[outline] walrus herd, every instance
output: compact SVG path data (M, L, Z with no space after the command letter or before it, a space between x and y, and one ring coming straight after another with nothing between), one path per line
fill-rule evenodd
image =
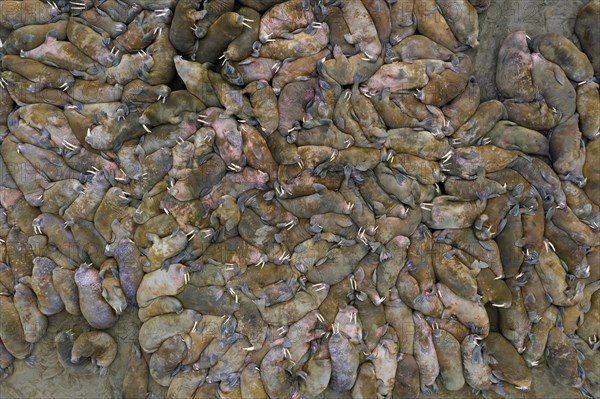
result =
M599 38L600 0L593 0L579 11L572 40L552 32L530 37L523 30L508 34L499 51L495 79L499 98L482 102L469 49L479 46L478 13L485 12L491 0L56 0L1 0L0 5L0 207L0 377L11 378L16 360L35 368L34 345L47 335L48 318L61 312L83 317L90 327L60 332L54 339L59 363L71 375L109 374L118 350L117 339L105 331L116 325L122 313L134 310L143 324L130 353L124 380L114 398L411 398L469 387L487 398L532 396L532 368L545 363L557 383L580 390L587 397L600 397L600 153ZM151 390L149 379L164 388Z

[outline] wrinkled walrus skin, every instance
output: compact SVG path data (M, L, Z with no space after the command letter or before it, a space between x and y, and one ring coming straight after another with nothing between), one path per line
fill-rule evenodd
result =
M580 396L600 397L600 181L599 0L539 3L537 8L496 0L0 0L0 379L4 396L29 391L20 385L25 366L46 365L48 339L60 364L46 391L66 397L75 377L89 397L96 380L122 398L413 398L469 390L486 397ZM525 14L544 15L561 5L561 13L535 22ZM550 29L569 14L573 23ZM518 30L506 19L518 15Z

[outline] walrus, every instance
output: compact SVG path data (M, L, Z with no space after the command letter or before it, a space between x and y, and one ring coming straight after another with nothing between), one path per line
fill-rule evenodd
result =
M74 279L75 271L62 268L54 268L52 272L52 283L59 295L65 307L65 310L70 314L77 316L81 314L79 303L78 289Z
M471 328L471 330L479 334L483 337L487 336L489 332L489 318L482 304L470 301L460 297L453 292L446 286L440 283L436 284L440 298L445 307L444 312L444 316L453 314L464 324Z
M61 252L53 245L49 245L46 235L34 235L29 238L29 244L33 250L33 256L45 257L53 261L58 267L70 270L74 270L77 268L78 262Z
M133 208L129 206L131 201L120 187L111 187L105 194L94 215L94 226L98 234L100 234L104 241L110 242L112 233L111 224L114 219L120 220L128 216L131 216L134 212Z
M0 379L4 380L12 375L14 368L14 358L11 354L0 340Z
M449 195L459 197L464 200L477 200L477 194L487 189L490 197L497 195L505 194L507 189L500 183L487 177L484 172L480 172L474 180L467 180L454 176L447 178L444 182L444 191Z
M292 37L290 32L306 27L314 18L313 12L306 1L302 0L294 0L292 1L276 4L261 16L259 35L259 39L262 43L266 43L270 39L284 38L289 39Z
M116 261L113 258L103 263L100 270L99 277L102 284L102 296L112 307L117 315L120 315L127 306L126 298L118 278L118 274Z
M585 378L585 370L579 364L578 360L579 356L576 349L571 343L568 337L560 328L559 325L551 328L548 334L548 338L545 351L545 357L549 367L550 371L556 380L562 385L578 388L582 388Z
M355 79L350 100L356 117L367 138L372 141L380 141L388 136L384 122L379 117L373 103L365 96L364 97L359 89L359 81ZM332 104L331 110L332 112L336 104ZM341 92L341 88L337 88L337 93ZM374 77L372 77L366 82L368 83Z
M551 306L546 309L539 321L531 326L530 336L523 353L523 357L527 363L528 366L536 366L542 361L548 337L549 332L555 326L558 315L558 308Z
M36 294L41 312L49 316L59 312L65 307L60 296L52 283L53 270L56 268L56 265L51 259L43 257L37 257L33 259L33 266L31 278L25 277L27 283L29 284Z
M135 16L139 14L142 8L138 3L128 4L127 2L114 0L107 0L98 6L101 10L107 13L113 20L127 24L133 20Z
M56 335L54 340L58 355L58 360L67 373L75 375L93 375L98 373L98 366L92 363L91 358L85 358L76 363L72 362L71 359L75 333L72 332L72 329L64 332L60 332Z
M74 341L71 353L71 363L78 363L80 359L90 357L95 364L99 367L99 373L102 377L107 374L108 368L114 360L117 354L117 343L112 336L105 332L101 331L91 331L80 334Z
M73 233L76 242L82 252L81 256L84 260L89 261L100 266L106 259L104 252L106 242L94 226L92 222L85 220L67 221L67 223Z
M511 121L499 121L491 130L484 135L482 142L484 141L505 149L521 151L526 154L530 154L542 156L547 156L550 154L548 140L544 135L534 130L525 128Z
M219 17L208 29L204 38L199 41L195 56L197 62L201 63L208 62L215 63L222 54L225 53L230 43L234 40L241 34L245 27L244 16L234 12L226 12Z
M167 270L160 269L144 275L137 291L137 301L140 307L146 307L151 301L159 296L168 295L177 295L184 287L189 277L186 266L179 264L174 264L169 266Z
M146 54L139 53L137 54L124 54L121 59L120 63L105 69L102 74L103 80L112 85L116 84L125 85L132 80L136 79L144 75L144 73L152 69L154 65L154 60L152 56L146 53Z
M170 93L168 97L162 101L158 101L148 106L139 118L138 123L152 127L167 123L176 124L180 121L180 115L184 112L202 112L206 107L202 101L186 90L177 90Z
M551 32L535 36L529 44L532 51L540 53L547 60L560 66L568 78L576 82L583 82L592 78L594 74L594 70L590 61L584 53L577 48L573 42L567 38L557 33Z
M599 135L600 127L600 106L598 105L600 102L599 87L596 82L588 81L578 85L576 91L576 100L577 112L579 115L579 127L584 137L592 140Z
M0 6L0 12L3 16L0 22L0 26L13 30L25 25L36 25L54 22L61 13L61 10L56 7L56 4L50 4L39 1L33 1L29 3L25 3L18 1L4 1Z
M324 20L330 27L330 43L332 48L339 46L344 55L345 54L349 56L354 55L358 52L353 45L347 42L344 37L346 34L350 34L350 31L340 7L330 5L325 8L324 15Z
M8 135L3 141L0 147L0 152L9 172L25 199L30 205L39 207L42 203L43 191L41 184L48 182L47 178L40 174L28 160L24 156L17 152L17 139L12 135Z
M386 62L392 62L398 60L409 63L417 59L438 59L444 61L448 61L459 60L453 52L441 45L435 42L426 36L422 35L412 35L392 47L386 48Z
M277 103L277 98L274 91L265 80L260 80L255 82L251 82L245 86L243 93L248 94L252 108L262 131L265 135L269 135L277 129L279 124L279 117Z
M574 337L569 337L569 340L576 349L583 354L584 358L580 360L580 365L585 371L585 380L581 392L585 394L593 395L597 395L599 391L598 387L599 377L597 372L598 368L598 363L600 359L597 355L597 352L590 348L587 343L580 338L576 336Z
M441 317L443 309L440 299L434 294L434 290L431 286L431 281L429 278L429 286L424 284L422 289L417 278L412 276L410 272L418 272L417 268L413 265L412 261L406 262L405 266L401 269L396 285L397 290L402 301L412 308L428 316L437 317Z
M504 276L503 266L499 259L500 253L498 246L494 240L480 240L474 235L474 230L470 228L464 229L450 229L440 232L436 231L434 234L434 241L448 243L461 251L456 253L460 259L467 264L472 264L473 260L464 257L463 251L468 255L477 259L478 261L486 263L496 276Z
M480 103L480 87L475 78L471 77L468 82L466 87L463 92L441 108L446 120L442 131L446 136L451 135L472 117L476 111Z
M44 188L43 201L40 208L41 212L62 215L64 211L79 195L82 191L84 186L76 179L66 179L47 184Z
M598 311L600 308L600 295L597 291L592 294L590 304L590 310L586 314L582 323L578 326L577 333L580 337L590 343L592 347L597 346L597 343L591 343L595 340L594 336L596 335L600 325L600 315Z
M586 156L583 171L584 176L588 179L584 189L589 198L597 205L600 205L600 167L592 161L596 157L600 154L600 142L597 140L592 140L587 143L586 148Z
M528 181L541 192L552 195L556 204L560 208L564 208L566 205L566 198L558 177L551 167L537 158L522 157L518 157L507 166L512 169L520 173Z
M464 378L468 385L477 390L487 390L492 388L492 382L490 378L492 370L485 360L481 345L477 342L481 339L477 334L471 334L462 341L460 347L462 358L463 369Z
M316 71L318 61L331 57L331 52L328 48L323 50L313 55L292 60L285 60L280 66L272 80L272 86L275 93L278 94L285 85L303 76L307 76Z
M118 64L119 60L118 52L109 49L107 45L110 41L108 38L98 33L93 29L83 24L78 23L74 19L70 19L67 28L67 38L85 54L101 65L107 68Z
M141 348L147 353L153 353L158 349L163 341L170 337L180 334L180 335L191 331L195 322L199 322L202 318L200 314L193 310L189 309L185 309L180 314L174 313L164 314L153 317L144 323L140 329L139 338Z
M144 130L140 128L138 121L139 117L135 114L131 113L122 120L107 117L105 114L100 116L98 120L98 125L88 131L85 140L90 146L99 151L106 150L112 150L119 147L121 143L130 139L138 138L144 134Z
M201 12L201 18L199 18L193 28L195 35L198 39L202 39L206 35L209 28L223 13L234 11L234 0L218 0L203 4L203 9Z
M167 84L172 81L172 80L175 75L175 66L172 58L177 54L175 49L169 40L169 34L170 28L164 27L158 34L152 44L147 49L148 54L153 57L153 66L147 69L142 69L141 71L140 78L151 85L158 85Z
M75 274L75 282L77 285L79 293L79 301L82 313L84 317L93 328L101 329L110 328L117 322L118 318L109 304L107 304L101 294L101 284L96 270L86 264L82 264Z
M151 318L159 315L171 313L180 313L183 311L183 307L180 301L174 297L168 296L164 296L156 298L149 303L146 307L141 307L138 311L138 316L142 322L145 322Z
M2 67L17 73L21 75L25 78L36 84L36 89L41 90L47 88L60 88L71 87L75 83L75 79L71 73L65 70L50 66L38 61L21 57L14 55L5 55L2 60Z
M8 236L5 238L6 244L6 256L8 259L8 263L10 266L15 279L19 279L22 277L31 275L33 268L33 262L34 254L32 248L28 242L27 235L15 226L10 229Z
M192 368L188 369L184 369L179 371L172 379L167 392L167 399L174 399L184 397L188 397L193 398L196 391L199 386L203 386L206 382L206 370L196 370Z
M307 379L300 382L298 390L299 392L308 396L317 395L326 389L330 379L332 369L330 356L327 343L322 342L320 346L305 364L304 370L306 371Z
M341 392L349 390L353 386L357 376L359 361L359 347L351 343L345 335L341 334L335 325L333 333L328 342L328 348L331 358L331 378L329 386L334 392Z
M530 389L532 381L532 374L531 369L527 367L524 360L511 343L503 337L500 333L494 332L490 332L489 336L482 341L484 357L492 368L492 375L497 379L508 382L516 386L518 390L527 391Z
M61 217L51 214L40 214L32 223L34 229L37 229L38 233L44 233L48 238L48 243L57 247L59 251L77 261L82 260L81 254L81 250L75 240L72 232L66 228L68 226Z
M427 160L415 155L401 153L393 156L391 158L388 162L388 166L414 178L420 183L424 185L431 185L445 181L446 176L443 174L439 162Z
M546 248L541 252L539 261L535 266L543 285L554 304L561 306L571 306L577 303L582 299L584 285L580 282L577 286L575 292L569 295L567 290L568 286L566 280L566 271L562 266L561 261L558 257L555 252L551 250L550 245L546 241Z
M570 208L566 207L562 209L552 208L547 211L547 220L551 219L553 224L568 234L570 238L578 244L587 248L598 245L598 237L593 225L589 225L576 216Z
M0 284L7 290L9 294L13 295L15 286L17 282L11 268L7 263L1 262L0 265Z
M498 309L499 317L498 321L500 333L521 353L525 350L525 342L531 327L532 321L525 306L523 289L519 286L517 281L514 279L508 281L507 285L512 295L512 302L510 307L502 307Z
M175 49L187 56L191 56L195 51L197 45L195 40L196 38L193 29L197 20L201 19L206 13L197 9L200 5L200 1L196 0L186 0L177 2L171 23L171 28L168 36Z
M450 142L454 147L461 147L475 144L492 130L500 120L506 118L506 110L503 104L496 100L491 100L479 104L476 110L466 122L455 130L451 137Z
M275 39L262 45L259 51L259 57L272 58L283 61L287 58L293 57L308 56L315 54L322 50L326 46L328 41L329 27L326 23L322 23L318 26L313 23L302 31L293 35L292 39Z
M14 304L12 297L2 295L0 298L0 308L2 311L2 318L0 318L0 338L7 351L16 359L23 359L28 366L33 367L35 360L35 356L31 354L34 345L26 341L23 327L21 323L19 314Z
M468 299L474 300L477 294L478 284L474 276L474 271L470 268L473 265L465 265L455 254L451 246L435 242L431 249L432 264L437 280L443 283L459 295Z
M479 31L478 15L476 10L468 0L452 1L454 0L435 0L450 29L458 41L474 48L479 45L478 39Z
M575 32L581 44L581 46L591 62L596 76L600 71L600 56L599 56L595 46L600 41L600 36L595 28L596 22L599 15L600 17L600 2L593 0L579 10L575 23Z
M80 50L73 44L67 41L58 40L59 35L56 29L48 32L44 43L34 49L20 52L21 57L29 58L43 62L49 65L59 67L70 71L75 72L76 76L95 76L102 72L102 67L95 61Z
M388 396L391 395L395 384L396 369L398 365L397 359L399 352L399 345L396 332L393 327L388 327L386 332L384 328L381 334L383 334L376 347L373 351L370 357L374 368L377 381L377 391L381 394Z
M459 390L464 386L465 382L463 371L461 351L460 343L449 333L445 330L440 328L439 325L434 323L432 327L433 333L433 342L440 366L440 374L444 387L451 391Z
M435 0L427 0L423 1L414 1L414 6L413 11L416 18L417 29L419 33L428 37L439 44L444 46L454 52L459 52L468 48L467 44L462 44L457 40L448 23L442 14L440 8Z
M567 204L572 211L578 217L585 223L593 227L594 222L598 223L597 219L598 211L597 205L592 202L582 188L570 181L563 180L561 184L567 198Z
M16 187L12 188L7 188L4 185L0 190L0 202L6 214L2 214L8 224L3 227L4 232L2 236L6 237L10 232L11 226L19 227L17 228L27 235L34 235L35 233L33 229L32 222L40 213L40 209L33 207L25 200L23 195Z
M440 164L441 170L451 175L459 176L466 179L472 179L476 177L478 173L485 171L485 173L491 173L500 171L514 163L518 163L520 159L530 159L519 152L514 150L509 150L503 149L494 145L486 144L488 145L461 147L454 150L445 157Z
M21 50L27 51L35 48L44 43L47 34L51 31L57 31L57 40L66 40L66 29L68 22L67 18L52 23L31 25L26 25L14 30L13 29L3 42L3 48L7 54L18 55Z
M140 79L135 79L125 85L121 99L125 104L142 105L149 104L161 99L168 97L171 91L170 87L164 84L152 85Z
M81 181L85 181L85 177L79 172L69 167L60 156L53 151L41 148L31 144L25 143L17 143L17 149L39 172L43 176L48 180L53 181L58 181L64 179L78 179Z
M428 394L437 391L437 385L435 381L439 375L440 367L438 360L437 355L433 341L433 334L432 329L426 321L423 315L418 311L413 313L413 319L415 324L414 357L419 369L420 377L420 384L421 392Z
M13 299L14 305L19 315L25 336L25 341L32 343L37 343L45 335L48 324L47 317L39 310L34 292L26 285L22 283L18 283L15 287L15 293Z
M175 56L174 59L176 69L179 76L181 77L190 93L199 98L206 106L213 107L219 107L221 104L218 99L208 77L208 66L205 64L199 64L184 60L179 56Z
M340 7L343 16L350 30L350 34L346 34L344 37L347 42L354 45L357 50L361 52L372 62L378 59L381 53L382 49L381 43L376 26L367 9L362 2L353 0L342 3Z
M496 76L495 80L498 93L505 98L512 98L519 102L529 102L533 101L536 93L531 71L532 65L532 57L528 47L526 31L517 31L508 35L504 40L498 54L498 61L496 65Z
M285 369L285 354L284 347L280 345L276 345L271 348L262 359L260 366L260 378L265 391L269 397L279 397L282 395L288 395L292 387L287 377L287 373Z
M73 20L83 23L100 33L105 32L109 34L111 39L114 39L121 34L126 31L127 27L123 22L116 22L105 12L98 8L93 8L84 10Z
M128 364L123 381L123 399L140 399L145 396L148 385L148 378L149 374L148 365L141 352L139 345L134 343L131 347Z
M370 95L378 94L385 88L389 88L391 93L401 93L417 89L419 90L426 86L429 81L429 76L443 72L446 69L458 69L455 66L447 62L439 60L414 60L410 63L397 61L389 64L382 65L361 87L361 91Z
M532 53L532 66L531 71L534 84L538 88L540 93L550 108L556 109L560 115L560 121L564 122L572 116L576 110L576 92L561 67L554 63L545 59L539 53Z
M229 380L231 374L241 369L244 365L246 357L246 351L243 349L250 347L249 342L244 336L233 343L229 348L210 369L206 379L210 382L215 382L220 381L225 382Z
M455 229L466 228L472 226L476 219L485 209L488 195L486 189L482 192L478 194L479 198L475 201L462 201L458 198L450 196L439 196L434 198L432 203L421 203L420 207L424 210L423 215L423 222L429 227L433 229L441 229L450 228Z
M223 80L230 84L238 86L244 86L255 81L263 80L270 81L281 66L282 61L271 58L258 57L260 58L251 57L247 58L247 59L237 62L226 60L223 65L220 75Z
M140 247L144 248L149 246L150 242L147 237L147 233L152 233L162 237L166 236L177 230L178 226L177 222L171 214L162 213L148 219L144 224L139 224L135 230L133 237L134 242ZM142 215L146 215L145 211ZM135 214L139 216L139 213Z
M246 341L245 345L247 348L248 343L246 339L239 334L232 331L236 322L234 320L229 324L223 322L221 326L220 331L208 344L202 352L198 360L193 365L194 368L199 369L213 368L225 354L240 340ZM209 334L209 330L205 330L204 335ZM238 354L242 353L242 350L238 349Z
M63 217L65 221L73 220L79 218L85 219L93 222L93 217L105 194L108 190L111 184L107 181L102 173L96 173L89 182L86 182L85 188L81 193L63 212Z
M352 388L352 397L358 398L375 397L377 396L377 378L375 370L373 363L367 361L367 362L362 363L359 367L356 379L356 382Z
M396 369L396 383L392 392L393 397L408 398L415 398L419 396L420 392L420 374L418 365L413 355L408 353L399 353L398 358L399 358L398 365Z
M474 72L474 65L471 57L467 55L458 56L458 63L445 63L446 68L439 74L434 73L429 75L429 82L421 91L417 92L416 97L425 104L432 105L438 107L442 107L464 92L466 87Z

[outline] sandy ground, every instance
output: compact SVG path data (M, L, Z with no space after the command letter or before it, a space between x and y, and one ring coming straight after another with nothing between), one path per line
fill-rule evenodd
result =
M53 339L58 332L72 329L77 333L86 331L87 324L82 317L76 318L63 312L50 318L50 322L46 337L35 345L34 354L38 357L35 368L29 368L21 361L16 361L13 375L5 381L0 382L0 399L17 398L38 399L45 398L84 398L88 399L105 398L121 398L121 387L129 356L131 344L137 340L137 333L140 323L135 310L127 309L115 327L107 331L119 342L119 352L116 359L110 368L107 376L77 377L68 375L58 362ZM577 42L577 38L573 33L575 18L579 9L588 0L495 0L486 13L479 15L480 27L480 48L467 52L475 58L477 80L481 86L482 102L496 98L496 93L494 81L497 52L507 34L516 30L526 30L530 36L549 31L560 33ZM532 391L522 396L528 398L561 399L583 397L578 391L565 388L554 382L545 366L539 366L533 370L534 380ZM471 393L470 389L465 388L458 392L441 392L429 398L482 398ZM150 390L159 398L166 397L166 389L150 381Z

